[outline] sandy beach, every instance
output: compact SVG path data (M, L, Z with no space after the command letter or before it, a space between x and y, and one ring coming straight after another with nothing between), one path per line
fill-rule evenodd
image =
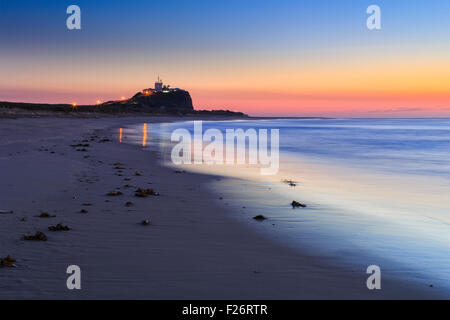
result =
M0 257L10 256L17 259L16 268L0 268L0 299L399 299L440 298L432 289L412 287L394 279L383 278L383 290L370 292L366 286L366 270L342 270L335 265L332 259L312 257L274 242L231 218L234 213L218 202L219 195L208 190L207 183L218 177L185 172L179 173L158 164L160 155L129 144L120 144L113 134L118 127L135 123L173 121L179 119L160 117L91 118L87 119L45 117L39 118L0 119L0 210L14 212L0 215ZM80 265L82 272L82 289L70 291L66 286L66 268L70 265ZM49 239L45 242L22 241L22 236L38 232L44 232ZM136 188L153 188L159 195L146 198L135 197ZM52 232L47 229L59 223L69 226L72 230L65 232ZM52 218L40 218L41 211L57 216ZM110 191L123 193L117 196L106 196ZM141 225L142 220L150 220L150 226ZM79 144L87 145L83 147L73 147ZM258 223L250 218L248 223Z

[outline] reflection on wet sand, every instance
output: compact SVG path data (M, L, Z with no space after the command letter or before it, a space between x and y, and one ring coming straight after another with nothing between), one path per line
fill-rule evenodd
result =
M147 144L147 139L148 135L147 128L147 123L144 123L143 128L142 146L143 147L145 148Z

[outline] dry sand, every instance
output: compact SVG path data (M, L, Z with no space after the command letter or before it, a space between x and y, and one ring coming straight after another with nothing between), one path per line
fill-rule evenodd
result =
M215 177L188 173L176 174L173 169L161 167L158 161L159 155L132 145L120 144L112 137L112 128L134 123L174 120L163 118L129 118L80 119L56 118L0 119L0 210L13 210L14 214L0 214L0 258L9 255L17 259L17 268L0 268L0 299L305 299L324 298L328 299L433 298L432 289L421 291L394 280L384 279L382 291L369 291L366 287L366 273L340 270L328 259L313 258L277 244L230 218L233 213L217 204L218 196L209 192L205 185ZM82 290L69 291L66 286L66 268L70 265L80 265L82 272ZM135 188L125 188L125 184L145 188L153 188L160 193L160 197L134 198ZM48 242L30 242L21 240L22 235L42 230L48 237ZM85 152L78 151L69 145L80 143L97 135ZM66 232L49 232L47 228L60 222L73 229ZM57 217L45 219L36 217L42 210ZM107 193L118 189L124 195L108 198ZM123 163L122 177L114 167L117 162ZM147 218L151 221L151 226L144 226L139 223ZM110 138L110 142L98 143L102 138ZM135 206L127 207L125 203L131 200ZM142 176L135 176L136 171L142 172ZM89 213L79 213L84 208ZM93 206L82 206L89 202Z

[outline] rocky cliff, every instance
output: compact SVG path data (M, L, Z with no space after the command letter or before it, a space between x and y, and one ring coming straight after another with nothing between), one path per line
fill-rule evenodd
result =
M99 113L122 114L134 113L153 114L190 115L203 115L245 117L247 116L242 113L225 110L203 111L205 110L194 110L192 99L188 91L177 89L168 89L163 92L152 92L147 95L140 92L129 99L117 101L111 101L97 105L79 105L75 107L67 104L43 104L27 103L5 102L0 102L0 116L2 112L1 111L13 114L15 109L37 112L83 113Z
M142 93L138 93L130 99L129 98L128 103L136 105L136 104L143 108L149 108L164 111L185 111L189 112L194 110L192 100L189 92L182 90L171 90L168 92L155 92L149 95L146 95Z

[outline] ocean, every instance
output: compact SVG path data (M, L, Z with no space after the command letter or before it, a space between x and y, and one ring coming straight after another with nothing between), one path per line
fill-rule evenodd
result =
M272 176L262 176L254 165L184 165L182 169L219 175L225 178L215 179L210 188L224 199L220 201L236 213L234 218L274 240L312 255L330 259L340 266L352 271L361 271L371 265L379 265L384 276L401 279L422 286L432 286L450 296L450 119L284 119L276 120L203 121L203 129L215 128L223 132L227 129L279 129L280 172ZM161 124L142 124L122 129L121 140L162 152L165 165L173 165L170 160L170 135L177 127L193 131L193 122L187 121ZM307 208L293 209L289 204L294 200L307 204ZM269 218L260 224L250 218L258 213ZM295 181L295 186L284 183L284 179Z

